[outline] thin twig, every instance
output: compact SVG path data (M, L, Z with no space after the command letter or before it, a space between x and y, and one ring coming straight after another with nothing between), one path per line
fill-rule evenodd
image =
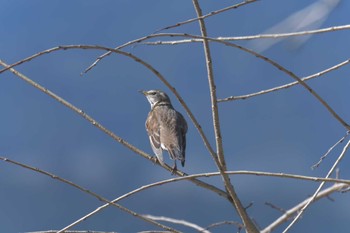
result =
M321 156L319 161L310 168L314 169L317 168L333 149L338 145L344 141L346 137L350 134L350 131L347 131L346 135L345 135L339 140L331 147L328 150L325 154Z
M44 175L52 178L75 188L89 195L94 197L100 201L105 202L109 205L111 205L120 209L129 214L145 221L161 228L172 231L173 232L179 232L179 231L159 223L155 221L137 213L127 208L116 203L114 203L105 198L100 195L85 188L76 184L73 182L62 178L54 174L48 172L41 169L30 166L13 160L7 159L9 158L0 157L0 160L33 171ZM57 233L61 233L64 231L68 230L75 225L85 220L85 218L83 219L79 219L81 220L74 223L76 224L72 225L72 224L68 226L61 230L57 231Z
M299 83L300 82L296 81L287 84L268 89L253 93L239 96L230 96L225 98L219 99L218 98L218 102L223 102L239 100L243 100L261 95L266 94L284 89L286 89L299 84ZM337 69L350 63L350 59L348 59L331 67L317 73L301 78L302 81L307 81L321 76L332 71Z
M280 212L284 213L287 211L269 202L265 202L265 205L269 206L274 209L279 211Z
M212 228L218 227L224 225L235 225L238 229L239 231L245 227L240 223L235 221L223 221L219 222L211 224L205 228L208 230Z
M344 193L345 193L350 191L350 187L346 187L339 192Z
M170 26L165 27L156 31L155 33L177 27L190 23L197 21L202 20L208 17L213 16L217 14L222 13L229 10L234 9L236 9L247 4L252 3L258 1L256 0L246 0L242 2L231 6L230 6L214 11L211 12L205 15L199 16L201 17L194 18L184 21L180 22Z
M112 51L108 51L98 57L95 61L80 74L81 76L85 74L91 70L93 68L104 58L112 54ZM141 42L141 41L149 39L154 37L154 35L149 35L147 36L146 36L136 39L132 41L128 41L128 42L114 48L115 50L119 50L125 47Z
M284 233L288 232L288 231L297 221L301 216L303 213L310 205L314 200L316 200L317 195L318 195L325 183L326 182L322 182L317 189L313 195L300 210L297 215L293 220L287 227L283 232ZM331 168L326 176L327 179L333 172L340 162L344 156L350 145L350 140L349 140L343 149L343 150Z
M207 70L211 101L213 122L216 144L217 155L218 161L217 166L220 172L224 182L227 191L232 199L234 207L241 217L245 227L246 231L250 233L258 233L258 230L247 214L245 209L240 201L240 200L235 192L232 184L228 175L224 173L227 169L226 170L226 165L223 148L218 110L216 91L216 87L214 78L211 55L210 53L209 42L207 39L203 39L203 45L205 56ZM199 19L199 23L202 37L206 38L207 36L206 26L203 19ZM192 0L195 9L198 17L202 17L202 11L199 4L198 0Z

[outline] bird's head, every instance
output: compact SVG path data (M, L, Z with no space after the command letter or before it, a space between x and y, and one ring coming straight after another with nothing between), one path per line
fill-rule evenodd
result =
M151 106L151 108L157 104L161 103L170 104L171 104L170 98L168 96L165 92L158 90L151 90L147 91L140 91L141 93L145 95Z

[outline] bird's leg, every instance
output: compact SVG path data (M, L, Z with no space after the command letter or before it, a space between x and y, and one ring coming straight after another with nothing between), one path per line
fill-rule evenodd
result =
M172 173L170 174L175 175L176 171L177 171L177 167L176 160L174 160L174 165L172 169Z

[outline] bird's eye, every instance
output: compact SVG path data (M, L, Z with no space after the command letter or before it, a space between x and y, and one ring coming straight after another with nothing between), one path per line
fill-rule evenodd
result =
M149 94L151 95L155 95L157 93L155 92L150 92Z

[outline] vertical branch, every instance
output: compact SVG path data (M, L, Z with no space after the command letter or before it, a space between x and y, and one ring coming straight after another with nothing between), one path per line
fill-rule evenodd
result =
M221 167L226 171L226 164L224 158L224 154L222 142L221 132L219 118L216 90L216 85L215 85L213 69L212 64L211 54L208 40L204 39L203 38L204 54L205 52L206 63L210 93L211 102L212 106L212 114L214 130L216 142L217 156ZM201 9L197 0L193 0L197 13L199 20L200 27L202 36L207 38L207 32L206 27L204 21L201 17L202 13Z
M226 169L226 165L224 157L219 117L215 84L209 43L207 39L203 38L203 44L206 62L206 65L208 74L208 78L210 93L212 108L212 113L214 130L216 142L217 158L214 160L217 161L217 166L219 170L224 181L225 187L229 195L232 199L234 206L241 218L245 227L247 233L258 233L258 230L247 214L243 206L234 190L233 186L231 183L229 176L225 173ZM202 11L198 2L198 0L192 0L196 12L199 19L199 23L202 36L207 38L207 33L205 23L202 17Z

